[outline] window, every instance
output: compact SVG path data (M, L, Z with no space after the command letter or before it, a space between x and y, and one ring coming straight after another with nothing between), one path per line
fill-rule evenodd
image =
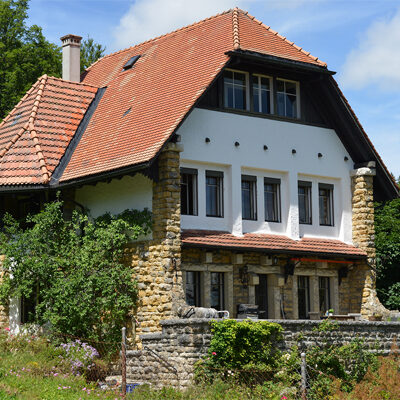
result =
M311 203L311 190L312 186L311 182L298 181L298 196L299 218L299 224L312 224Z
M259 279L259 284L255 286L255 293L256 303L259 307L259 319L267 319L268 317L268 281L267 274L260 274L258 275Z
M298 276L298 313L299 319L309 319L310 303L309 276Z
M280 193L280 179L264 178L264 196L265 216L265 220L269 222L281 222L281 216Z
M248 220L257 220L257 214L256 209L257 211L256 196L256 176L247 176L243 175L242 178L242 218Z
M246 110L247 108L247 87L246 82L247 78L247 74L243 72L234 71L230 70L224 70L224 106L227 108Z
M197 169L192 169L182 168L181 171L181 214L186 215L198 215L197 208Z
M330 281L329 277L319 277L319 307L321 314L323 314L330 309Z
M186 283L185 287L186 297L186 301L188 305L194 306L198 307L201 306L201 283L200 272L194 271L186 271Z
M277 114L281 116L288 117L297 118L297 102L298 104L297 84L296 82L279 79L276 80L277 88Z
M333 226L333 185L323 184L319 183L319 221L320 225Z
M257 112L268 114L272 113L272 109L271 105L272 103L271 98L272 94L272 90L271 78L257 75L253 75L252 79L253 91L253 103L254 111Z
M213 217L223 217L223 172L213 171L206 171L206 215Z
M211 307L219 311L224 309L224 273L220 272L211 272L211 286L210 290L211 300L211 304L210 302Z

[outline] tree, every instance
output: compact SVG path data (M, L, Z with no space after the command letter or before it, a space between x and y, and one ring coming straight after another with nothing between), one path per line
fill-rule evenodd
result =
M22 96L40 76L46 73L54 76L59 77L61 73L61 53L59 47L47 41L43 35L42 30L39 26L35 25L28 27L26 23L28 7L28 0L0 0L0 118L2 118L12 109Z
M36 215L27 217L27 228L23 229L10 215L6 214L4 221L4 231L0 233L0 250L6 257L4 261L4 274L0 287L0 300L6 305L11 297L20 297L35 300L31 320L39 324L50 323L54 332L69 334L96 340L119 341L121 327L125 325L127 316L135 307L137 296L136 284L133 279L131 266L123 262L127 244L142 234L148 233L151 225L151 215L148 210L141 211L127 210L119 216L104 216L92 221L82 213L74 212L72 220L65 221L63 214L63 204L60 200L46 204L43 210Z
M400 309L400 199L395 199L386 203L377 204L375 210L376 247L377 257L377 289L380 299L384 305L391 309Z
M81 45L81 73L86 69L92 64L100 58L104 56L105 51L105 47L99 44L94 42L94 39L88 36L87 39L84 39Z
M46 40L42 32L42 28L36 25L27 26L26 21L28 14L28 0L0 0L0 121L17 104L20 99L38 78L44 74L61 78L62 56L61 47ZM82 71L104 54L105 48L89 37L82 42L81 61L81 67Z

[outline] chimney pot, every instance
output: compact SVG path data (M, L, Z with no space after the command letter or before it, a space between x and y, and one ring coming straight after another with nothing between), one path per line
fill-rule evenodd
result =
M69 34L59 38L62 42L63 53L62 60L62 78L69 81L80 82L80 45L82 37L75 35Z

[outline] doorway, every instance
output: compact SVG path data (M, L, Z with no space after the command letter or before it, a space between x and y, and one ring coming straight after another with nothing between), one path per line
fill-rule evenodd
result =
M255 295L256 303L259 307L259 319L267 319L268 317L268 290L267 285L268 281L267 278L267 274L259 274L259 284L255 286Z

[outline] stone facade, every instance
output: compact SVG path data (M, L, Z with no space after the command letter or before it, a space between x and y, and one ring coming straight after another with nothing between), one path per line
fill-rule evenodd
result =
M168 386L181 387L187 387L192 381L195 363L207 354L211 338L209 319L180 319L176 320L161 321L162 333L142 335L143 350L127 352L127 377L129 381L139 383L149 383L156 387ZM400 322L338 322L339 329L331 332L320 332L316 329L322 321L300 321L274 320L270 322L279 323L284 329L282 342L277 344L283 351L289 351L293 345L298 345L303 349L324 343L326 340L339 346L348 343L356 337L361 337L372 352L378 350L385 354L389 352L393 342L400 333Z
M376 278L376 261L375 240L374 217L373 179L376 174L374 162L367 167L363 167L352 171L352 218L353 240L354 245L364 250L367 254L367 263L351 272L354 277L354 284L350 287L348 292L352 302L358 307L360 293L362 294L361 305L361 314L366 317L370 315L377 314L387 316L391 313L384 307L380 303L375 290Z
M132 327L136 330L136 334L140 334L159 331L161 328L159 324L160 320L174 317L178 306L184 301L182 281L182 275L180 269L181 252L180 229L180 186L179 155L180 149L178 145L171 143L161 152L158 160L159 170L159 180L153 184L153 221L152 240L133 244L126 250L126 261L133 267L133 277L138 281L139 297L139 302L133 321L137 320L138 324L134 323ZM133 337L132 333L128 336Z
M5 306L0 304L0 328L10 327L9 326L9 312L8 307L6 304ZM4 256L0 256L0 280L1 282L2 278L4 272L2 267L3 259L4 261Z
M357 286L359 281L359 273L365 268L363 262L354 262L354 264L341 264L342 259L337 262L311 261L296 261L296 266L294 270L294 275L285 275L285 265L292 259L286 254L278 254L273 256L266 266L266 256L258 252L245 252L239 253L235 251L223 250L208 250L196 248L182 248L182 271L201 271L204 276L212 272L224 272L226 277L225 284L226 297L231 300L225 302L226 308L232 317L237 317L237 305L241 303L250 304L256 304L255 294L257 281L250 278L248 283L244 285L241 279L241 271L245 265L249 275L267 275L268 318L275 318L298 319L298 276L308 276L310 284L310 310L316 314L320 311L319 306L318 277L330 277L330 308L334 309L336 314L361 313L361 301L362 287L358 288L358 294L352 294L353 288ZM344 266L349 265L350 270L347 275L339 278L339 270ZM202 306L209 307L209 296L203 296ZM208 280L203 278L203 287Z

